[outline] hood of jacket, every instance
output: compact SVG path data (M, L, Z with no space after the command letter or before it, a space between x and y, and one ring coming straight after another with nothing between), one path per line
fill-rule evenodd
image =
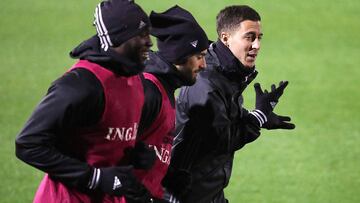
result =
M150 52L149 57L149 61L148 59L145 63L145 68L144 72L147 72L157 76L162 82L163 84L173 91L182 86L188 85L187 84L186 79L182 76L181 72L178 71L174 65L166 61L163 57L157 53L159 52Z
M135 62L129 59L122 56L110 48L105 51L101 48L100 39L95 35L90 38L84 41L70 52L70 57L77 59L88 60L92 62L96 63L110 70L119 75L126 76L132 76L137 74L144 70L144 64Z

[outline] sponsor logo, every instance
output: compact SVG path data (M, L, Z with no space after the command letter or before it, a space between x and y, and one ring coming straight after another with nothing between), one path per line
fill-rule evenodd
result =
M146 26L146 23L141 20L139 24L139 25L138 29L141 29Z
M126 141L135 140L137 135L138 128L138 124L137 123L133 123L135 124L131 127L125 128L127 127L109 127L108 129L108 133L105 137L105 139L112 141L118 140L121 141Z
M194 40L196 41L190 42L190 44L195 48L196 48L198 43L198 40Z
M152 147L155 151L158 158L161 162L166 164L169 165L170 163L171 151L166 148L162 146L149 145L149 147Z
M276 106L277 102L270 102L271 107L274 108Z
M122 187L122 185L118 177L116 175L114 178L113 190L117 189L118 188Z

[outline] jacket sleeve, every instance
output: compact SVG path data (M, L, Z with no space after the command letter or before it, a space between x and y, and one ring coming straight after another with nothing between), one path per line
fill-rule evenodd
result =
M67 129L95 124L100 118L104 109L103 90L100 83L92 73L84 69L75 69L53 82L47 93L35 109L16 139L16 156L23 161L47 173L53 178L73 187L83 187L87 185L92 172L92 168L87 163L68 156L57 147L57 141L63 136Z

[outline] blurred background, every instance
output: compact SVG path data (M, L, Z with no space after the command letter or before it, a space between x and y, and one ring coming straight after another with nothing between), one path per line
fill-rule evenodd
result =
M263 131L261 137L236 153L236 159L230 183L226 190L226 194L230 202L301 203L317 203L360 202L360 81L360 1L356 0L289 0L285 1L275 0L270 1L264 0L209 0L205 1L185 0L136 0L148 14L152 10L160 12L176 4L190 10L212 40L216 40L215 19L218 12L226 6L236 4L246 4L256 9L262 17L263 36L261 51L257 61L258 76L256 81L267 87L282 80L289 80L290 83L275 111L280 114L290 115L297 128L292 131ZM101 1L97 0L65 0L59 1L37 0L1 0L0 25L0 159L0 202L31 202L43 173L16 159L14 140L35 107L47 90L51 82L63 74L75 61L68 56L69 51L96 32L92 25L94 8ZM245 106L250 109L254 107L254 91L251 85L245 92Z

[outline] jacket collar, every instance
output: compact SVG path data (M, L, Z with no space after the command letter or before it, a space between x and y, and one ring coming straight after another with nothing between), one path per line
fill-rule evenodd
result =
M173 92L178 88L182 86L186 85L186 82L179 71L178 71L174 65L168 62L157 52L150 52L149 55L149 60L147 60L145 64L145 68L144 72L147 72L156 75L161 82L169 89Z
M255 69L255 67L250 69L249 68L245 68L243 65L232 53L219 39L217 42L211 44L208 51L208 57L206 57L207 63L208 65L213 66L226 77L230 80L232 81L243 82L247 82L247 81L249 77L253 77L258 73Z

